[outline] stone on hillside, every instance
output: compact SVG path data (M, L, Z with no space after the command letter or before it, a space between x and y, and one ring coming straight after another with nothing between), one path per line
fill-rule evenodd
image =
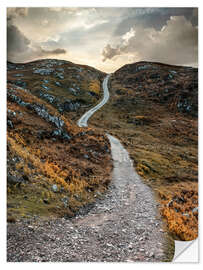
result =
M54 192L58 192L58 187L55 183L53 186L52 184L52 191Z
M60 87L61 87L61 83L56 81L55 84Z
M64 68L58 68L55 70L62 72L64 72Z
M26 82L18 80L18 81L13 82L16 84L14 85L16 85L23 88L26 88L27 85Z
M23 181L23 179L21 178L19 178L15 176L8 174L7 177L7 184L10 185L16 185L16 184L20 185Z
M14 128L13 124L11 120L7 120L7 126L10 128Z
M19 74L14 74L13 76L17 77L21 77L25 75L23 74L17 73Z
M160 78L160 74L156 73L152 74L148 77L151 79L156 79Z
M67 197L62 198L61 200L64 204L65 209L68 205L69 199L68 197Z
M39 69L34 69L33 73L36 74L45 75L49 75L54 72L54 69L52 68L37 68Z
M77 102L74 102L76 103L69 101L71 100L66 100L63 104L63 111L76 111L80 106L81 105Z
M143 70L144 70L148 69L152 67L150 64L145 64L147 65L138 66L137 69L138 71Z
M88 93L89 95L94 97L98 95L96 93L92 91L88 91Z
M42 87L46 90L50 90L51 89L47 86L43 84L42 83Z
M68 141L69 140L71 139L71 135L70 137L67 133L64 132L62 136L63 139Z
M198 212L198 207L196 207L192 209L192 213Z
M51 95L46 93L44 94L45 93L40 93L40 97L41 97L48 101L48 102L52 104L55 100L55 97Z
M62 132L60 129L56 129L58 130L54 130L52 133L52 136L61 136Z
M64 77L63 73L57 72L56 74L55 72L55 77L59 78L60 79L64 79Z
M77 95L77 91L73 88L71 87L68 89L73 95Z
M10 117L16 117L16 112L9 109L7 111L7 115Z
M45 204L49 204L49 203L48 199L43 199L43 201Z

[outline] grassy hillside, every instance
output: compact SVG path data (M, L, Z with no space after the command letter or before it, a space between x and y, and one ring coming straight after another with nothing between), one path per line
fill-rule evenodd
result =
M119 138L129 152L134 162L135 167L137 171L144 179L145 183L151 186L161 204L161 213L166 220L170 231L176 239L187 240L191 240L197 238L198 228L198 212L196 208L198 204L198 116L198 78L197 69L186 67L181 67L149 62L139 62L134 64L124 66L112 75L110 81L110 100L103 108L94 115L89 124L101 130L101 132L107 131Z
M63 216L71 217L84 207L92 203L105 192L111 177L112 164L108 139L101 133L89 128L84 130L78 127L74 121L67 117L66 110L80 115L84 106L90 106L98 101L101 94L100 83L103 74L91 68L78 66L64 61L44 60L25 64L8 64L7 115L7 127L8 141L7 147L8 193L8 222L14 222L18 219L36 216L50 217ZM82 69L79 73L82 78L78 84L79 93L75 95L65 88L77 81L71 80L78 72L73 72L73 68ZM54 71L45 76L34 71L46 72L53 67L54 64ZM56 77L56 67L63 74L64 79ZM72 108L70 104L74 104L75 98L80 105ZM57 87L56 82L60 82L63 87ZM45 94L54 98L49 100ZM43 89L43 85L49 88L50 90ZM96 94L90 95L89 91Z
M106 74L89 66L73 64L75 63L62 60L45 59L23 64L16 64L8 62L8 76L7 74L8 83L14 84L25 89L29 89L33 95L37 96L51 104L61 113L66 115L67 114L74 119L78 118L81 115L90 107L97 104L102 95L101 83Z

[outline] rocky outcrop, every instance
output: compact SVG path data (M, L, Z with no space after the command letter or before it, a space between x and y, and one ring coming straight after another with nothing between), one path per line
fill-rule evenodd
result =
M127 89L134 91L134 95L162 104L168 107L169 110L186 114L197 117L198 113L198 69L196 68L179 66L175 66L158 63L150 62L143 62L145 61L132 64L126 65L121 68L114 73L114 77L121 85Z

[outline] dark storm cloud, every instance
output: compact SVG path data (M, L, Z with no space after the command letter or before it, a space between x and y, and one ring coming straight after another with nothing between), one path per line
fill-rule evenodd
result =
M8 8L8 57L13 60L22 62L55 55L60 59L65 59L70 61L92 65L105 71L110 72L129 62L134 62L142 60L150 60L176 64L186 65L197 62L198 8L56 8Z
M31 40L27 38L24 34L15 24L15 20L19 17L23 17L27 16L28 12L28 8L8 8L7 13L7 57L9 61L23 61L35 59L37 57L44 57L54 55L66 54L66 50L61 48L58 48L50 50L45 49L40 46L41 45L32 44Z
M142 60L157 61L164 62L172 64L192 64L197 63L198 39L198 31L197 27L192 25L192 23L183 16L172 16L165 24L160 31L155 29L151 27L145 28L142 26L135 26L131 28L128 32L123 35L121 40L115 49L109 44L107 44L102 53L103 57L103 61L110 59L114 60L117 57L121 55L128 55L135 56L137 59Z
M7 28L7 50L8 58L10 58L13 54L26 52L29 48L30 40L26 38L20 30L14 25L10 24Z
M135 25L145 27L143 28L150 27L154 28L157 30L161 30L161 29L166 23L170 18L172 16L183 16L193 24L193 26L196 26L198 22L197 9L198 8L154 8L148 9L142 8L138 8L136 9L127 9L122 21L118 24L117 28L114 33L115 36L119 35L123 35L125 33L130 30L131 27Z

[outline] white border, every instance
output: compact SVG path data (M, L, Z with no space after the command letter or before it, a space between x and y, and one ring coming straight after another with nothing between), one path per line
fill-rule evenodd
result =
M144 0L140 1L126 0L119 1L99 0L90 1L78 0L57 0L57 2L50 0L0 0L0 46L1 50L0 65L0 75L1 87L0 91L1 95L0 100L0 105L1 111L0 118L1 122L0 131L1 153L1 167L0 196L0 204L1 208L0 211L1 215L0 220L0 231L1 235L0 246L0 264L8 268L14 267L18 269L22 269L25 267L36 267L35 263L20 263L16 264L10 263L6 263L6 187L4 179L6 179L6 167L5 163L6 143L6 79L6 7L63 7L67 6L72 7L143 7L199 7L199 22L200 27L199 34L200 39L199 48L199 61L201 54L201 40L202 14L200 13L201 9L201 2L197 0L195 1L188 0L170 1L149 1ZM184 267L184 270L190 269L200 269L202 262L200 257L200 264L182 263L140 263L133 264L119 263L108 264L100 263L90 263L86 264L76 263L60 263L62 264L54 263L38 263L37 267L49 267L55 269L58 265L62 268L82 266L89 269L97 267L102 269L108 267L112 268L113 267L119 268L127 267L133 269L141 267L144 269L153 268L158 270L164 267L171 270L171 266L174 269L178 269ZM199 90L199 100L203 100L201 96L201 67L199 66L200 83ZM201 141L199 141L199 148L201 152ZM201 126L200 124L199 135L201 135ZM201 106L200 111L199 120L201 117ZM200 190L201 182L199 182L199 192ZM200 205L201 203L201 196L199 196ZM186 254L187 258L191 254ZM200 168L200 177L201 175L201 165ZM201 213L201 206L200 211Z

